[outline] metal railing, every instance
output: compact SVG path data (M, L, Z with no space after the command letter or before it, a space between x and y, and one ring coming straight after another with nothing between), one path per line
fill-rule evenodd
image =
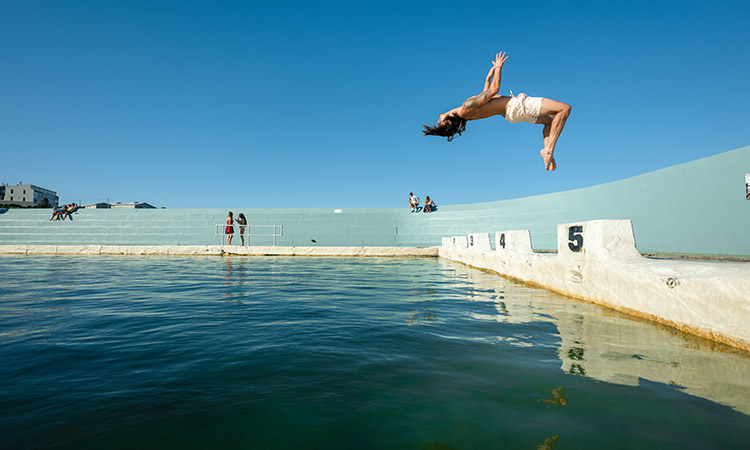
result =
M231 234L233 236L246 236L245 246L250 246L250 236L263 237L273 237L273 246L276 246L276 237L283 237L283 225L238 225L216 224L215 231L216 236L222 236L222 245L224 245L225 237L230 234L226 233L226 228L231 226L236 232ZM253 233L253 229L268 229L268 232Z

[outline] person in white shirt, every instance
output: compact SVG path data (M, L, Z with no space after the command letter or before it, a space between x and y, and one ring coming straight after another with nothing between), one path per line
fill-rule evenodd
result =
M420 200L419 196L415 196L412 192L410 192L409 197L409 203L411 210L411 212L416 212L419 206Z

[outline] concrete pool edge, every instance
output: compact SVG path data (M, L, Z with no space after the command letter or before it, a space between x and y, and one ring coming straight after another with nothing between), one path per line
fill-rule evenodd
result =
M322 247L256 246L196 245L41 245L0 245L0 255L126 255L163 256L282 256L343 257L438 257L438 247L368 247L362 246L342 247Z
M473 233L466 236L445 237L439 253L441 258L497 273L503 276L665 325L750 352L750 332L746 326L750 318L750 262L654 259L642 256L636 248L632 225L629 220L595 220L557 225L558 253L542 253L532 250L529 230L508 230L495 232L495 249L491 247L488 233Z

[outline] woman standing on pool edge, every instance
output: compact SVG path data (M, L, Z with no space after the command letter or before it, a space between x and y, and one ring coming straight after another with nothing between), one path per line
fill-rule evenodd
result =
M234 220L233 217L233 213L230 211L227 218L225 230L225 235L227 235L227 245L232 245L231 242L233 237L234 229L233 224Z
M245 239L244 235L247 223L247 221L244 215L244 213L240 213L237 219L235 220L239 226L239 232L241 240L241 245L244 246L245 244Z

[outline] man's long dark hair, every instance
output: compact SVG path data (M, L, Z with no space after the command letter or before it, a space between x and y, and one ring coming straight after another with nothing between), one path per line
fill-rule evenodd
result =
M451 114L453 115L446 116L442 125L438 124L431 127L427 125L423 125L424 129L422 134L426 135L433 135L446 137L449 142L453 140L455 134L461 135L465 128L467 121L456 114Z

